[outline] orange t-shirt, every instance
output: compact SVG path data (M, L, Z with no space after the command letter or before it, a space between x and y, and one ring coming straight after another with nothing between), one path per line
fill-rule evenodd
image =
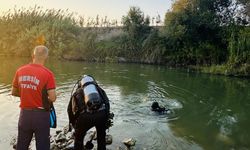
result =
M43 90L46 90L55 89L56 85L55 86L55 81L53 73L50 70L43 66L38 64L28 64L19 68L16 72L15 76L13 80L13 87L14 87L19 89L20 99L21 100L20 107L23 108L36 108L43 107L43 101L42 99L43 95Z

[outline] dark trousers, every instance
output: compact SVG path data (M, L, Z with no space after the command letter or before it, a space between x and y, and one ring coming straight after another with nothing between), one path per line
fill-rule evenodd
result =
M50 150L50 129L49 112L44 111L30 110L25 110L21 109L19 118L18 127L17 147L17 150L28 150L33 134L35 135L36 145L36 150Z
M94 113L88 113L86 112L81 114L77 120L76 122L75 133L75 138L74 149L77 150L83 150L83 145L84 137L89 129L95 126L97 133L97 146L98 150L106 150L106 143L105 138L106 134L105 130L106 130L105 124L107 119L106 115L105 110L101 110L101 111Z

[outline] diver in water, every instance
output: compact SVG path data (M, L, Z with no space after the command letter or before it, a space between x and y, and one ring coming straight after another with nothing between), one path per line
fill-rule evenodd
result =
M170 111L170 109L166 109L165 107L160 107L158 102L154 101L151 106L151 110L159 113L162 113Z

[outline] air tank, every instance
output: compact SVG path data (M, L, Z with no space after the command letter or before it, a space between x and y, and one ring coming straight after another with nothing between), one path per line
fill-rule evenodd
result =
M95 110L99 108L101 104L101 98L99 92L98 92L95 84L95 80L93 79L94 78L88 75L84 75L80 83L81 83L81 88L82 86L84 94L84 98L85 104L89 107L87 108Z

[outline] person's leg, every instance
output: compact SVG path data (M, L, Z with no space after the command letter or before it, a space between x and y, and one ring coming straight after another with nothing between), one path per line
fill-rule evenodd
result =
M97 138L98 150L106 150L106 139L105 141L106 133L106 126L105 128L106 116L105 111L99 111L101 112L97 112L96 116L95 114L96 119L95 119L97 134Z
M86 133L93 125L92 126L90 115L86 113L80 115L76 122L75 135L74 133L75 138L74 145L74 150L83 150L84 136L85 138Z
M83 150L83 143L84 137L86 133L86 132L83 131L83 129L75 129L75 133L74 134L75 138L74 141L75 139L74 144L74 150Z
M106 140L105 139L106 135L106 131L104 130L106 130L104 126L96 126L97 134L97 138L98 150L106 150Z
M28 111L22 110L21 109L20 113L18 125L18 131L17 144L17 148L15 149L20 150L28 150L33 134L33 131L31 127L31 118L32 114L30 113L33 113Z
M33 126L35 134L36 146L36 150L50 150L50 127L49 112L34 112L33 121Z

